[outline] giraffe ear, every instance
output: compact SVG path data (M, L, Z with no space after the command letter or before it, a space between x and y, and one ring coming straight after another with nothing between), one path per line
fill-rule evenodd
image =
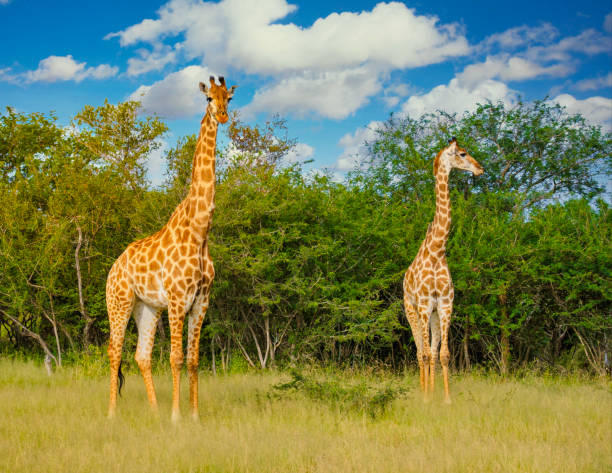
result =
M233 95L235 90L238 86L237 85L232 85L228 91L228 96L231 98Z
M199 85L200 90L205 94L207 94L208 89L207 89L206 85L202 82L200 82Z

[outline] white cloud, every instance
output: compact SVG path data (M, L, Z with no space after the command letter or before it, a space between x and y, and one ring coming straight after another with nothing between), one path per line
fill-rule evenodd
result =
M303 75L286 78L266 88L261 89L256 92L252 102L240 111L247 117L260 112L287 114L291 113L297 116L302 117L314 112L324 117L338 119L344 118L355 111L367 102L368 98L382 90L382 84L376 72L368 70L365 66L360 68L318 73L307 73Z
M467 66L457 77L463 85L472 87L486 79L498 79L504 81L517 81L531 79L544 76L553 77L561 77L566 76L574 72L578 64L577 54L593 55L608 52L612 47L611 38L593 29L586 30L575 36L567 37L557 40L559 33L552 25L546 23L537 27L520 26L489 36L477 46L476 50L489 50L495 48L502 50L518 50L512 54L501 52L487 56L485 61Z
M438 25L438 17L417 16L413 10L398 2L377 4L371 11L334 13L319 19L311 27L303 28L291 23L283 24L278 22L297 8L283 0L262 0L258 2L247 0L225 0L218 3L183 0L172 0L160 9L156 20L149 19L106 37L119 37L122 46L145 42L155 44L165 37L183 34L184 40L180 43L189 57L200 57L214 68L239 67L249 73L274 74L305 70L327 70L345 67L354 67L369 61L395 68L415 67L439 62L449 57L466 54L469 50L468 42L456 25Z
M495 56L488 56L484 62L468 65L457 77L461 84L468 86L474 86L486 79L500 79L506 81L518 81L530 79L542 76L549 76L556 77L565 76L571 73L574 69L571 65L559 63L547 66L540 65L530 60L515 56L501 55Z
M293 164L303 161L313 156L314 152L314 148L306 143L297 143L293 149L283 158L285 162Z
M163 184L165 171L166 171L166 164L165 155L169 148L167 141L160 139L158 142L160 147L150 153L146 164L147 170L147 175L153 186L159 186Z
M549 23L545 23L536 27L525 26L527 25L512 28L505 31L488 36L478 47L488 49L495 47L501 48L503 50L510 50L519 47L531 44L551 43L559 34L558 30Z
M575 84L576 89L583 91L590 90L595 90L608 87L612 87L612 71L605 76L589 79L585 79L580 81Z
M579 53L591 56L596 54L605 53L612 49L612 38L601 33L593 29L588 29L578 35L564 38L558 42L553 44L542 46L533 46L527 49L524 54L526 58L533 61L542 63L555 61L564 62L572 60L572 55L569 53Z
M119 68L104 64L94 67L87 67L85 62L79 63L75 61L71 55L63 56L58 56L52 55L40 61L37 69L33 71L28 71L23 74L27 82L47 82L68 81L72 80L78 82L88 78L99 79L105 79L116 75Z
M190 117L199 112L203 114L206 108L206 101L198 86L199 82L208 80L208 76L215 75L209 69L199 66L189 66L167 76L163 79L151 85L143 85L130 95L129 99L140 101L146 113L156 114L165 118Z
M367 156L367 144L376 140L378 136L378 130L382 128L383 123L379 121L372 121L367 126L358 128L354 133L347 133L339 140L339 144L343 147L343 151L335 163L335 169L344 172L352 170L363 163L363 159Z
M603 26L605 31L609 33L612 33L612 11L605 16L605 17Z
M177 58L171 54L179 50L182 57L190 61L196 59L213 69L222 70L232 69L270 77L272 81L256 92L253 102L245 108L245 112L293 113L302 116L312 112L331 118L343 118L356 110L381 88L381 82L391 70L418 67L443 61L448 58L467 54L471 48L457 24L440 24L437 17L419 15L399 2L379 3L371 11L334 13L318 19L309 28L280 22L298 8L284 0L223 0L217 3L192 0L171 0L158 11L156 19L147 19L122 31L109 34L107 38L118 37L122 47L148 42L152 47L151 52L137 51L138 57L130 59L128 74L134 75L161 67ZM174 42L174 50L170 51L162 41Z
M453 78L448 85L440 85L425 94L411 96L402 106L402 112L416 118L424 114L441 110L450 113L459 113L474 110L478 103L494 102L501 101L507 104L516 103L517 93L501 82L489 79L470 86L463 85L457 78Z
M385 104L388 108L392 108L396 106L400 101L400 97L396 96L388 95L382 97L382 99Z
M612 131L612 99L600 96L596 96L581 100L577 99L571 95L567 94L561 94L552 99L551 102L555 102L565 107L568 113L573 114L581 114L590 122L596 125L600 125L606 131Z
M0 5L7 5L9 4L11 0L0 0Z
M167 65L176 61L177 57L177 52L168 46L164 45L161 45L156 47L154 51L150 51L145 49L140 49L137 51L138 57L128 59L128 63L127 76L137 76L152 71L157 71L162 69Z
M17 83L19 80L18 76L10 72L13 70L9 67L7 68L0 68L0 82Z

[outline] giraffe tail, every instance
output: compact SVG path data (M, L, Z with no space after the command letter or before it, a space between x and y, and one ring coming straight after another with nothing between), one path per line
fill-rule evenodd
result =
M125 378L122 372L121 365L122 367L122 361L120 361L118 372L119 385L118 392L121 397L121 392L123 384L124 384Z

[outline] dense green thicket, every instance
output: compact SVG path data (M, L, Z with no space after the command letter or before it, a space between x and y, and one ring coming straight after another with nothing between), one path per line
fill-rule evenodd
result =
M285 122L276 118L262 126L247 126L236 119L227 129L234 148L219 151L217 194L211 248L217 274L201 344L204 358L222 368L241 362L262 368L279 363L320 361L341 364L382 364L398 368L414 361L414 349L402 309L401 280L427 230L434 213L432 158L450 136L455 136L486 169L480 178L455 171L451 178L453 220L447 254L456 289L451 338L452 363L459 369L481 364L504 372L522 366L585 368L603 374L612 336L612 216L608 204L601 197L612 167L612 136L555 106L537 102L508 108L490 103L460 117L439 113L416 120L390 118L369 148L369 157L340 184L323 175L304 175L298 165L288 165L282 160L296 142L287 138ZM186 192L196 137L183 137L166 155L169 172L164 187L152 189L145 179L145 162L167 128L159 119L139 117L137 103L86 107L66 130L59 127L53 115L21 114L9 109L0 118L0 342L5 352L45 353L60 365L62 353L80 353L106 344L108 328L103 287L111 264L129 242L159 230ZM157 347L161 355L167 348L167 328L160 324Z

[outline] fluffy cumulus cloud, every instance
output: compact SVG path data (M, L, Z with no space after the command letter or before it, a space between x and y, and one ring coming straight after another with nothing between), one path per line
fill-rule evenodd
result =
M315 151L313 147L305 143L297 143L293 149L284 157L284 161L291 164L301 162L313 156Z
M163 79L150 85L140 86L128 99L140 101L145 112L158 115L161 117L170 119L187 116L192 116L198 112L203 113L206 107L205 99L198 86L199 81L207 81L209 76L214 75L208 68L197 66L190 66L167 76Z
M569 94L562 94L553 98L550 102L555 102L565 107L568 113L573 114L579 113L584 116L587 120L593 124L602 126L605 131L612 131L612 99L598 96L592 97L582 100L577 99Z
M474 110L479 103L494 102L501 101L510 105L516 102L517 94L504 83L496 80L488 79L471 86L467 86L454 77L447 85L440 85L425 94L411 96L402 106L402 112L416 118L424 114L441 110L451 113L459 113Z
M157 45L153 51L145 49L140 49L137 51L138 57L135 57L128 59L128 63L127 76L137 76L152 71L157 71L162 69L167 65L173 63L177 60L177 54L176 50L166 45Z
M339 141L339 145L344 149L335 164L335 169L342 172L351 171L363 163L363 159L367 156L367 144L372 143L378 136L378 131L384 124L379 121L372 121L367 126L359 128L354 132L346 134Z
M537 63L531 60L520 57L504 55L486 57L485 62L477 63L469 65L457 77L461 83L468 87L472 87L486 79L499 79L505 81L519 81L536 78L540 76L559 77L565 76L574 71L573 65L560 63L545 66Z
M311 27L303 28L291 23L283 24L278 22L297 8L283 0L264 0L257 2L246 0L225 0L218 3L186 0L173 0L159 10L159 19L144 21L107 37L119 37L121 44L125 46L141 42L154 44L168 36L183 35L185 40L180 43L188 56L201 58L212 67L223 68L230 66L243 68L248 73L270 74L304 70L327 70L342 67L353 67L368 61L385 64L397 68L415 67L439 62L449 57L466 54L469 49L467 41L456 25L439 25L436 17L420 16L400 2L380 3L371 10L358 13L343 12L318 19Z
M87 67L85 62L80 63L74 60L71 55L63 56L56 56L52 55L40 61L37 69L32 71L27 71L23 75L27 82L47 82L70 81L80 82L85 79L104 79L115 76L118 72L118 68L105 64L94 67Z
M242 113L247 117L260 112L271 112L284 114L291 113L297 116L302 117L312 112L329 118L340 119L354 112L367 101L369 97L381 90L382 84L376 73L365 67L360 67L354 69L306 74L283 79L273 85L257 91L251 103L242 109Z
M402 3L379 3L371 11L334 13L319 19L307 28L281 21L297 8L283 0L264 0L257 2L246 0L224 0L218 3L189 0L172 0L159 10L157 19L147 19L122 31L110 34L107 38L117 37L123 46L149 44L152 49L149 53L140 51L137 58L133 58L128 72L134 75L174 61L177 49L184 59L200 61L213 69L221 70L234 69L271 78L270 82L257 92L247 112L267 111L302 114L312 112L331 118L343 118L367 102L369 98L380 90L379 82L392 70L412 68L440 62L448 58L468 54L470 47L457 24L440 24L437 17L418 15ZM167 40L174 41L174 48L163 47Z

